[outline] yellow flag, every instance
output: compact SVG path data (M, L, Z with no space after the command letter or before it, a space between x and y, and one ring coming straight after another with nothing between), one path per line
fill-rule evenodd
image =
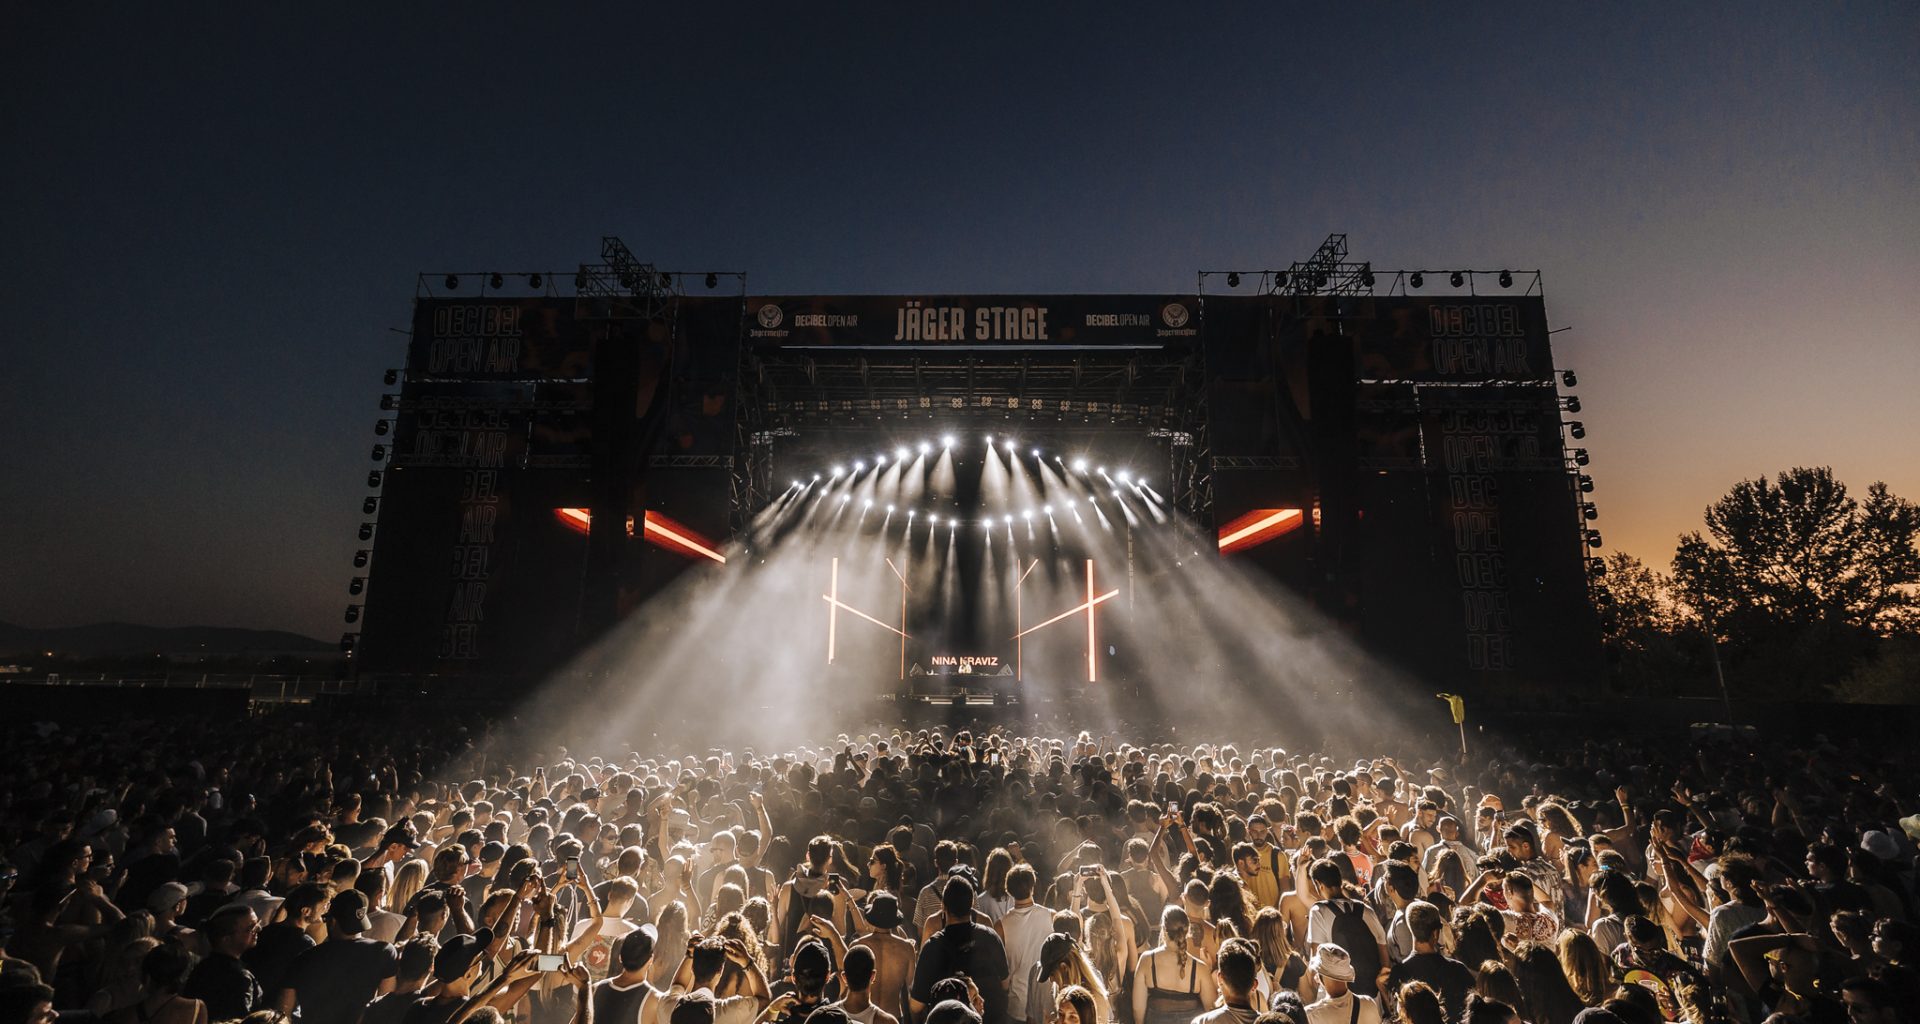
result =
M1448 693L1438 693L1435 697L1447 701L1453 723L1457 725L1465 724L1465 702L1463 697Z

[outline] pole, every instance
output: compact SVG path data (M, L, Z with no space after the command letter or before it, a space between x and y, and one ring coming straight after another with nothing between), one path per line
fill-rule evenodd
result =
M1728 689L1718 651L1718 641L1703 618L1702 629L1708 639L1712 662L1723 703L1723 713L1730 733L1734 726L1733 712Z
M1464 763L1468 755L1467 746L1467 737L1464 725L1464 720L1458 724L1460 738L1461 754Z

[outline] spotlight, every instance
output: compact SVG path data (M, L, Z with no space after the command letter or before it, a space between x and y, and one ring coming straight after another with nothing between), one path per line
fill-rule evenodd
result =
M1423 287L1424 281L1423 273L1415 272L1409 276L1409 287L1416 289Z
M1599 548L1602 544L1602 537L1598 530L1588 530L1586 533L1586 539L1587 545L1591 548Z
M350 595L355 596L360 595L364 590L366 581L365 577L358 576L351 578L348 589Z
M367 496L363 501L363 514L368 515L372 515L376 513L379 499L374 496Z
M1012 453L1015 448L1015 442L1013 439L1009 439L1004 442L1004 447L1007 452Z
M364 568L369 564L370 558L370 552L365 549L360 549L355 552L352 561L353 568Z
M1095 469L1096 474L1104 476L1108 473L1104 466L1100 466Z
M844 466L836 465L832 467L831 472L832 476L837 478L845 472Z
M1587 563L1589 571L1594 577L1605 577L1607 569L1605 560L1601 558L1590 558Z
M705 275L704 283L706 288L710 290L716 289L718 285L718 274L710 272Z
M339 643L339 649L344 653L351 655L356 643L357 638L357 634L349 632L342 634Z
M1087 471L1088 465L1087 459L1080 458L1075 460L1072 466L1073 470L1077 472L1083 473Z
M876 455L875 463L876 467L885 465L888 457L886 453L883 452Z
M1117 479L1124 484L1130 482L1130 473L1124 469L1119 472Z
M1328 283L1328 276L1326 272L1322 271L1317 271L1313 277L1313 283L1316 288L1325 288Z
M940 521L940 517L937 513L930 516L930 523L937 526Z
M854 469L856 473L864 471L866 467L864 461L859 461L857 460L854 465Z
M1276 272L1274 276L1275 289L1283 289L1288 285L1289 276L1287 272Z
M1022 518L1030 520L1033 516L1034 512L1030 509L1023 511Z
M1591 493L1594 489L1594 482L1592 477L1581 473L1578 477L1578 484L1579 488L1582 493Z
M1458 288L1463 286L1464 280L1464 276L1462 272L1456 271L1450 274L1449 282L1453 287Z
M1582 421L1572 421L1569 425L1570 434L1575 439L1584 439L1586 432Z
M349 625L358 622L360 617L361 606L357 604L351 604L346 607L344 619Z
M817 483L821 478L821 473L816 472L812 476L812 480Z
M399 371L394 369L388 369L385 373L383 379L385 385L390 387L397 385L399 378Z
M1583 448L1573 450L1573 457L1577 466L1585 466L1589 464L1590 458L1588 451Z
M1239 273L1235 272L1231 272L1226 276L1226 281L1229 288L1239 288L1241 281Z
M577 291L583 291L587 289L589 282L587 274L583 272L577 272L574 281L574 285Z
M449 290L457 290L460 284L458 276L453 274L447 274L444 280L444 286Z
M870 498L864 500L863 508L869 508L873 507L874 501Z
M1498 276L1498 282L1501 288L1510 288L1513 284L1513 277L1509 270L1502 270Z
M1011 525L1012 517L1009 513L1003 516L1004 523L1007 525Z
M385 436L391 432L391 422L385 419L381 419L376 421L374 432L377 436Z
M359 526L357 533L358 540L366 541L371 540L374 533L374 524L370 522L362 522Z
M1040 449L1034 448L1030 450L1030 455L1034 458L1038 459L1041 455Z
M850 495L843 494L841 497L841 502L844 504L850 501Z
M387 454L387 449L385 445L375 444L371 451L371 456L372 461L385 461Z
M891 504L886 506L886 512L891 515L896 511L895 506Z
M1370 263L1364 263L1359 276L1360 283L1365 287L1372 288L1375 283L1375 277L1370 267Z
M995 438L993 434L990 433L985 436L985 443L990 446L994 445Z
M379 405L380 409L384 411L392 411L397 407L398 401L398 396L390 394L386 394L381 397Z
M949 448L953 447L955 440L952 435L944 435L941 440L943 448Z
M923 441L919 443L918 448L919 452L923 455L931 453L932 446L929 442Z
M907 447L903 446L897 449L895 453L896 461L901 462L907 461L912 456L910 451Z
M1583 518L1589 521L1597 520L1598 516L1597 508L1594 504L1590 503L1582 503L1581 507Z
M543 279L541 274L537 273L533 273L528 276L528 284L530 288L537 289L542 288Z
M501 290L504 286L504 279L502 275L496 272L491 274L489 278L489 287L494 290Z
M792 481L791 485L792 489L800 489L802 486L802 482L796 479Z
M1568 396L1565 400L1565 407L1568 412L1579 413L1582 407L1578 396Z
M1046 505L1048 506L1044 506L1042 510L1044 515L1051 516L1053 511L1051 505Z
M1569 369L1562 372L1561 379L1564 386L1568 388L1573 388L1577 386L1578 380L1577 376L1573 370Z
M383 478L382 472L378 470L374 470L368 472L367 483L367 487L376 489L382 486Z

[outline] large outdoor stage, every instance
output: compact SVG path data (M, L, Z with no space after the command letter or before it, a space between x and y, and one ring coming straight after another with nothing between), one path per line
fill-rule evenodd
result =
M1517 694L1563 685L1592 669L1598 650L1588 592L1591 504L1578 413L1572 375L1555 368L1538 274L1502 271L1374 271L1334 236L1313 255L1279 270L1201 273L1192 292L1141 295L799 296L751 294L744 274L661 272L608 238L597 261L561 274L423 274L404 368L388 373L347 616L361 674L527 678L555 668L635 617L668 621L720 587L769 596L764 606L727 597L743 620L738 642L713 653L736 666L922 706L1080 700L1093 688L1122 690L1188 656L1199 661L1234 614L1209 576L1225 562L1251 568L1296 615L1419 677L1469 694Z

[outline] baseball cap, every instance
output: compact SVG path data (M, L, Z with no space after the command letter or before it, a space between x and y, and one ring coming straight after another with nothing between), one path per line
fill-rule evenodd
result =
M332 898L325 916L331 928L348 935L357 935L372 927L368 911L370 902L366 894L354 889L347 889L335 894Z
M1322 978L1339 981L1350 982L1354 980L1355 974L1350 955L1345 949L1335 943L1325 943L1320 946L1314 955L1310 965Z
M149 896L147 909L157 912L170 910L183 900L188 898L189 892L186 886L180 883L169 881L155 888Z
M418 849L421 844L415 829L409 818L387 829L382 841L382 848L389 845L398 844L403 845L410 849Z
M436 979L442 981L454 981L464 976L492 939L492 929L482 928L471 934L460 935L448 940L441 948L434 961L433 974Z

